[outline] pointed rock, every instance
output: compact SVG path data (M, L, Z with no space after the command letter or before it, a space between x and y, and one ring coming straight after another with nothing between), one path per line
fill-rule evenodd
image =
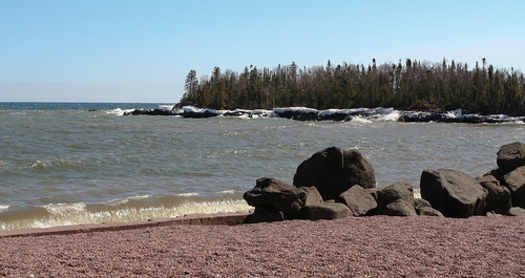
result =
M293 182L296 187L308 187L315 186L318 190L324 200L334 199L357 183L364 188L374 188L376 183L374 169L370 163L359 151L354 149L346 151L336 147L331 147L314 154L298 166Z

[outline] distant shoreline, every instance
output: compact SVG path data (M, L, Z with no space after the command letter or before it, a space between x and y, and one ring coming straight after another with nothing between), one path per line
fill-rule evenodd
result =
M125 111L123 115L177 116L185 118L208 118L220 116L231 117L254 118L283 118L301 121L337 121L344 122L358 120L363 121L387 121L410 122L435 122L458 123L521 123L525 122L525 116L511 116L504 114L493 114L489 115L471 114L464 114L462 109L458 109L449 111L421 110L399 110L392 108L385 108L381 107L373 108L331 109L320 110L304 107L293 107L275 108L272 110L258 109L250 110L245 109L227 110L220 110L193 105L174 105L173 107L165 106L163 108L147 109L133 109L129 111Z

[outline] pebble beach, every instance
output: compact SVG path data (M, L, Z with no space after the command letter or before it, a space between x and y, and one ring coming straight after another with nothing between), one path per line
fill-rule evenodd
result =
M458 219L420 216L406 217L375 216L371 217L352 217L336 220L298 220L267 223L229 225L183 225L69 234L36 236L31 234L15 237L0 237L0 277L525 277L525 218L490 215Z

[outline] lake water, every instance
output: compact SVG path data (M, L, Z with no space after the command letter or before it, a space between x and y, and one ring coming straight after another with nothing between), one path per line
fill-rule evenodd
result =
M425 169L449 168L459 170L474 176L480 175L496 167L496 154L501 145L517 141L525 141L525 124L481 124L405 123L390 121L302 122L278 118L249 119L221 117L202 119L188 119L171 116L122 116L122 109L139 108L157 108L160 104L0 103L0 230L88 223L136 221L157 217L171 217L192 213L210 213L222 211L245 211L251 209L242 198L242 194L253 187L258 177L273 177L291 184L297 166L314 153L327 147L336 146L344 149L357 148L369 159L375 169L378 186L387 186L398 181L406 181L417 187L421 172Z

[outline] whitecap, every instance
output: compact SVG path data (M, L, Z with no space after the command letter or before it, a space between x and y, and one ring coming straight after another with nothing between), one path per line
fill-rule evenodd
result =
M124 205L124 204L128 203L129 200L139 200L149 198L152 196L150 195L140 195L136 196L133 196L124 198L114 199L107 202L106 203L107 205L114 206Z
M400 115L399 111L395 110L393 110L393 111L387 114L383 114L379 115L378 114L377 121L391 122L395 122L399 121Z
M413 194L414 198L422 198L421 195L420 188L413 188Z
M49 213L54 214L62 214L80 213L86 211L86 204L82 202L78 202L76 203L64 203L50 204L43 206L42 207L46 209Z
M184 193L176 194L176 196L188 197L200 195L197 193L191 192L189 193Z
M219 194L235 194L236 191L234 190L226 190L217 192L215 193Z
M371 123L371 121L364 117L359 115L359 116L352 117L352 118L351 122L356 123L360 123L364 124Z
M123 109L117 108L112 110L106 111L106 114L114 115L118 116L122 116L126 113L130 113L134 111L136 109Z

